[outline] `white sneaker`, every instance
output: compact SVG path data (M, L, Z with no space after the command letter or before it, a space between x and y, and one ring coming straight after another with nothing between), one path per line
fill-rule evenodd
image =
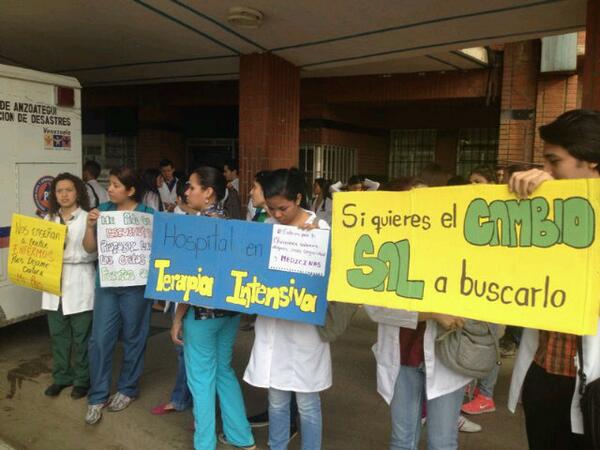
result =
M460 415L458 421L458 429L460 432L473 433L480 432L482 429L482 427L474 422L471 421L462 415Z
M107 408L109 412L118 412L123 410L129 406L129 405L134 399L123 394L118 391L112 398Z
M99 422L102 417L102 410L105 404L96 404L94 405L88 405L87 414L86 412L85 422L90 425L93 425Z

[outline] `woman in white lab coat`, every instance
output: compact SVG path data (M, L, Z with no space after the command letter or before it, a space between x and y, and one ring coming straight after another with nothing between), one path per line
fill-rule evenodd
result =
M435 355L435 342L439 325L446 329L462 327L463 319L445 315L419 313L368 306L364 306L366 311L372 319L378 323L378 340L374 348L377 364L377 379L378 391L391 407L392 431L390 449L418 449L419 443L423 402L426 402L428 428L428 450L454 449L458 447L458 423L465 387L472 379L447 368ZM413 177L402 177L389 183L388 188L395 191L405 191L424 186L422 181Z
M427 404L428 440L428 449L458 449L458 433L457 422L459 418L465 387L472 379L449 369L435 356L435 341L439 326L446 328L454 328L462 326L462 319L444 315L419 313L368 306L364 306L371 319L378 323L378 339L373 349L377 363L377 384L378 392L390 406L392 423L391 450L402 449L418 449L419 445L423 400ZM401 354L407 347L401 343L401 334L411 337L412 343L407 353L412 361L401 362Z
M292 393L296 393L300 422L302 450L317 450L321 448L322 432L322 418L319 392L329 388L332 383L331 358L329 344L321 340L315 325L267 317L258 316L255 326L255 340L250 359L243 380L254 386L269 389L269 447L273 450L287 449L290 433L290 405ZM264 194L271 217L265 222L309 228L329 228L326 222L317 219L315 214L306 208L304 176L296 169L281 169L272 172L263 185Z
M42 309L46 310L51 338L53 359L53 383L44 391L47 396L58 396L65 387L73 385L71 396L75 400L86 396L89 386L88 343L91 331L94 299L95 264L97 253L87 253L83 247L82 242L86 228L89 200L85 185L81 179L69 173L61 173L53 180L49 198L49 213L45 219L68 226L64 250L61 287L62 297L44 292L42 298Z

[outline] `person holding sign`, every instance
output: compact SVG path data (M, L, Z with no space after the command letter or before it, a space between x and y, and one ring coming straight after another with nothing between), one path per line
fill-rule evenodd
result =
M496 364L491 373L485 378L476 382L476 386L473 390L473 398L462 406L461 410L466 414L475 415L494 412L496 408L494 400L494 390L496 385L500 367ZM479 166L472 170L469 176L469 180L471 184L496 184L496 175L494 170L486 166ZM498 333L498 326L495 324L491 324L492 328L497 335Z
M89 383L88 344L92 326L92 312L94 301L94 285L96 252L89 253L83 248L82 241L85 231L89 205L89 199L85 185L81 179L69 173L60 173L52 182L49 197L49 212L45 219L53 222L65 224L68 228L64 250L61 287L63 296L58 296L44 292L42 298L42 309L47 311L48 324L51 338L53 362L53 382L45 391L45 395L53 397L58 396L63 389L72 385L71 398L79 399L87 395Z
M575 335L539 330L524 329L513 372L509 397L509 409L514 412L520 396L523 404L529 448L534 450L587 448L581 435L583 431L583 419L580 407L580 397L575 362L577 358L577 339ZM571 110L561 115L553 122L540 128L540 135L544 142L544 170L535 169L514 173L509 181L509 188L520 198L530 197L541 184L549 180L593 178L600 178L600 112L584 110ZM595 335L582 337L584 370L588 385L594 380L600 378L600 325ZM599 270L596 266L590 270Z
M269 405L269 447L273 450L286 450L290 437L290 403L295 392L299 413L302 444L302 450L317 450L321 448L322 434L322 418L319 392L329 388L332 382L331 356L329 344L321 340L316 325L288 321L259 315L255 325L255 339L250 359L244 375L244 380L254 386L268 389ZM324 220L318 220L315 213L307 209L304 176L296 169L279 169L269 175L263 185L264 194L271 218L267 219L267 223L295 226L307 229L316 228L330 229Z
M233 349L240 321L240 314L236 312L179 304L171 329L171 338L175 344L184 346L184 354L188 385L192 393L195 425L194 446L195 450L215 450L217 443L215 432L215 401L218 393L223 424L224 434L218 437L221 442L245 449L256 449L250 425L246 417L245 407L240 386L231 364ZM218 205L225 195L226 183L224 175L216 169L209 167L202 167L191 173L186 194L188 206L197 211L199 215L221 219L225 218L224 210Z
M91 387L88 396L88 408L85 420L89 424L96 424L102 418L102 409L106 406L109 399L111 383L113 354L119 335L122 336L124 351L123 364L117 386L117 393L113 395L108 404L108 411L115 412L125 409L138 395L138 382L143 370L144 354L149 328L152 303L144 298L144 286L110 287L101 287L98 275L96 283L92 333L89 346ZM110 171L108 194L111 201L102 204L88 214L86 231L83 240L83 246L88 253L95 253L98 248L96 229L98 220L102 220L102 211L134 211L153 213L152 209L142 204L143 192L141 181L132 169L125 167Z
M427 415L427 445L430 450L458 448L458 431L464 427L463 421L459 419L465 386L473 379L448 368L440 361L435 351L435 344L439 328L447 331L464 327L464 319L442 314L422 313L365 305L365 310L372 320L378 323L378 338L373 350L375 354L377 365L377 390L390 406L392 426L390 449L418 449L419 445L423 407L426 406ZM419 179L406 177L389 183L390 188L396 191L405 191L424 186Z

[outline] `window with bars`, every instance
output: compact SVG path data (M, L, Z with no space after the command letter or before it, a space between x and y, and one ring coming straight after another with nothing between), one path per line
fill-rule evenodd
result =
M472 170L478 166L490 166L493 170L497 163L498 141L499 128L472 128L459 130L459 138L457 152L457 165L456 169L457 173L466 177L469 175Z
M390 137L389 170L389 177L391 179L401 176L414 176L419 174L424 166L434 161L437 133L436 129L406 129L404 130L392 130Z
M84 134L82 137L82 149L83 161L93 160L99 163L103 170L98 180L102 183L107 183L110 169L125 165L135 169L137 165L137 141L135 136L128 136L104 134Z
M331 145L309 144L302 144L300 148L300 169L304 171L308 181L311 185L316 178L325 178L334 182L341 180L344 184L349 177L356 174L357 162L357 149L351 147Z

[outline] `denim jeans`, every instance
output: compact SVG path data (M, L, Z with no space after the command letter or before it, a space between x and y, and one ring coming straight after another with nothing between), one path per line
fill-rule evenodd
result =
M478 386L482 395L487 396L485 397L493 398L495 386L496 385L499 372L499 368L500 366L496 364L488 376L478 382Z
M192 405L192 396L187 383L187 379L183 346L179 345L175 345L178 359L178 367L175 384L171 396L171 402L176 411L183 411Z
M319 450L321 447L322 435L322 421L320 397L318 392L305 393L295 392L300 420L301 444L301 450ZM290 437L290 405L293 393L289 391L283 391L272 388L269 388L268 396L269 398L269 446L271 450L286 450Z
M134 286L132 287L102 288L96 287L91 338L89 344L90 388L88 395L88 403L92 405L106 402L110 394L113 355L120 332L122 338L123 346L123 363L117 386L117 391L129 397L138 397L138 382L143 370L144 356L149 329L152 303L144 298L144 286Z
M392 432L390 450L415 450L419 448L423 402L426 397L425 390L426 381L424 367L418 367L402 366L399 372L391 405ZM427 449L432 450L453 450L458 448L458 429L457 425L464 393L464 386L455 391L430 400L426 400L427 416Z
M499 372L499 366L496 364L490 373L485 379L479 380L477 384L480 390L481 394L489 398L493 398L495 386L496 385ZM493 333L498 334L498 324L490 324Z
M185 318L183 328L184 354L188 385L193 396L193 408L195 428L194 437L194 450L215 450L217 444L216 433L215 402L218 394L224 433L228 441L235 446L241 447L254 445L254 440L246 414L241 389L236 375L231 365L234 344L240 321L240 315L235 316L201 320L195 320L194 310L190 308Z

